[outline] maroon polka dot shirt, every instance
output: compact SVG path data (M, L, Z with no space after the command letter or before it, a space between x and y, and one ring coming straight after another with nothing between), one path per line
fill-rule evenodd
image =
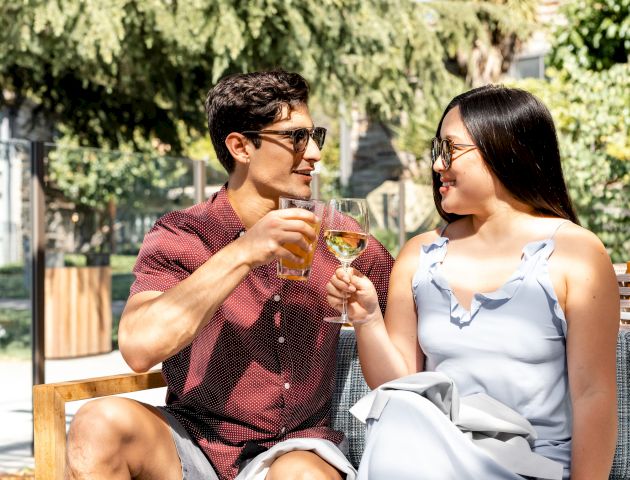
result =
M314 258L313 268L307 282L284 280L276 276L276 262L253 269L231 294L192 343L163 362L162 368L167 384L167 408L182 424L203 450L222 480L235 478L238 470L238 459L246 441L254 441L267 448L287 438L312 437L327 439L337 444L343 440L343 434L329 427L332 390L334 386L335 359L339 325L323 322L324 317L339 314L326 303L325 286L339 265L338 261L325 247L322 229ZM134 269L136 279L131 288L131 295L144 291L166 291L187 277L213 255L246 231L229 202L224 187L206 202L181 211L171 212L160 219L146 236ZM386 295L393 259L382 245L371 237L368 247L352 265L372 280L378 293L381 309L385 309Z

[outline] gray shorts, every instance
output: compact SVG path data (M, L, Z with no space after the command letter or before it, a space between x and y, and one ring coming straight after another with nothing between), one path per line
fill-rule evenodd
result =
M356 471L340 449L330 441L316 438L296 438L280 442L270 449L254 457L238 475L235 480L264 480L269 467L277 457L294 450L306 450L313 451L330 464L346 475L346 480L355 480ZM157 407L160 411L170 426L171 432L182 466L182 480L218 480L218 477L211 464L203 452L181 424L175 417L162 407ZM340 447L347 449L345 442Z
M160 411L170 426L171 433L176 447L182 468L182 476L183 480L199 480L203 479L210 480L218 480L218 477L209 461L203 452L194 440L190 437L188 433L179 421L170 413L162 407L157 407Z

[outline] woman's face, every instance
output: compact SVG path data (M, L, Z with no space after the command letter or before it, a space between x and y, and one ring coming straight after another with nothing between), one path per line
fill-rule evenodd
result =
M440 182L441 206L445 212L459 215L478 214L488 213L497 197L497 188L501 187L500 183L489 170L474 142L461 119L459 107L455 107L449 111L443 120L440 132L440 139L450 139L454 145L450 169L445 170L441 155L433 165L433 170L440 175ZM470 145L459 147L456 145Z

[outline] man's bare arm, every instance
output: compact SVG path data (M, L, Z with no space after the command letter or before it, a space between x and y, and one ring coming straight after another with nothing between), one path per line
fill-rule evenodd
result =
M143 372L173 355L189 344L213 316L224 301L254 267L269 263L277 258L300 260L282 246L286 243L298 244L304 249L309 249L304 237L314 239L315 233L309 222L314 224L314 214L302 209L274 210L266 215L244 235L215 254L187 278L166 292L147 291L138 293L129 299L122 315L119 330L119 348L126 361L134 371Z

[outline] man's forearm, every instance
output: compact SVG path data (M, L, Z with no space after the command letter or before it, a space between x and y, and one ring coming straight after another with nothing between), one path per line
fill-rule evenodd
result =
M215 254L187 278L171 289L153 298L142 300L141 293L130 299L121 319L119 338L120 350L128 364L136 371L145 371L176 353L190 343L211 318L224 301L250 271L251 267L244 249L239 248L237 240Z

